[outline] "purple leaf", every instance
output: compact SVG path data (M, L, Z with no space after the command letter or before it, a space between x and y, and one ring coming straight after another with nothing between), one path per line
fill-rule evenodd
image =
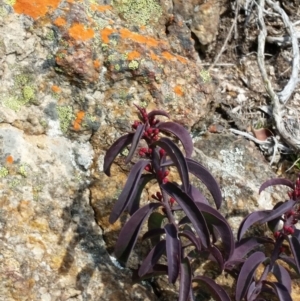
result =
M224 245L224 252L225 254L224 257L226 261L233 254L234 248L234 239L232 231L230 226L224 217L215 209L209 205L208 205L204 203L196 202L196 204L198 208L204 217L207 225L213 225L213 226L218 232L221 238Z
M152 212L148 220L148 229L149 231L153 229L157 229L162 228L162 223L166 216L158 212ZM160 237L152 237L151 240L152 246L156 245L160 240Z
M204 283L209 290L213 296L217 301L231 301L230 298L225 290L220 286L214 282L214 280L204 276L197 276L192 279L193 282L200 282Z
M246 300L249 301L255 301L257 300L257 296L261 293L262 289L262 283L260 282L256 283L254 280L249 287L247 294L247 296Z
M273 233L279 230L278 228L280 220L281 220L281 216L278 217L267 222L268 227ZM276 209L284 203L285 202L279 201L281 202L276 203L274 207L273 206L273 210Z
M262 211L259 211L251 213L247 216L245 218L240 225L237 235L237 239L240 240L241 238L248 229L251 226L255 223L259 221L267 216L271 210L266 210Z
M138 273L139 277L141 277L145 275L155 266L162 255L165 252L166 248L166 241L164 240L162 240L154 247L152 249L144 260L142 264L139 269Z
M293 236L296 237L300 242L300 230L296 229L295 228Z
M259 190L259 194L268 187L278 185L284 185L290 187L292 189L294 189L294 183L287 179L281 178L274 178L276 179L272 179L268 180L262 184Z
M201 202L206 204L210 204L209 203L202 193L195 187L192 185L190 185L188 194L189 194L192 199L196 202Z
M154 238L158 238L158 240L156 240L157 244L160 240L160 236L164 234L165 234L165 230L160 228L157 228L149 230L143 235L142 240L145 240L151 238L151 239ZM153 242L152 243L153 245Z
M215 179L212 175L204 166L197 162L191 159L187 158L186 157L186 161L188 166L189 172L190 172L203 182L205 186L206 186L213 197L215 203L218 210L220 208L222 201L222 194L219 186Z
M152 165L155 172L157 174L160 169L161 171L160 161L160 157L159 152L157 148L152 148L153 152L152 153ZM165 169L166 168L163 168L163 172Z
M300 243L298 239L294 236L288 236L288 239L291 250L295 260L295 265L296 263L298 274L300 270Z
M218 263L219 266L222 271L224 268L224 259L221 252L220 251L217 247L213 245L209 249L210 254L209 257L210 258Z
M184 237L190 240L191 243L195 246L198 251L202 250L201 249L201 245L199 240L191 230L183 230L183 231L178 233L179 237L183 236Z
M149 203L134 213L123 227L119 235L115 248L114 252L116 257L122 262L126 263L131 252L134 247L140 231L143 224L146 218L150 215L152 211L163 205L160 203Z
M113 162L116 157L127 145L131 144L134 135L133 133L129 133L129 134L123 136L116 140L111 146L106 153L105 157L104 158L104 165L103 170L104 168L104 173L108 176L110 176L110 168Z
M165 265L161 264L157 264L151 268L148 272L148 273L141 277L138 276L138 269L133 270L132 281L135 283L139 282L142 280L160 276L168 274L168 267Z
M183 191L178 187L172 183L168 182L168 183L161 185L162 189L166 191L170 196L174 198L184 211L187 216L193 225L202 245L206 248L210 245L210 241L209 232L207 227L206 222L202 214L192 199Z
M167 154L172 160L177 168L182 182L183 188L183 190L187 192L189 188L189 176L187 164L185 158L176 144L169 139L164 137L154 143L153 145L157 145L159 146L167 152Z
M291 200L290 200L288 201L287 201L282 204L275 209L272 210L268 212L266 216L258 222L262 224L275 219L281 216L288 211L295 205L295 201Z
M140 160L133 166L128 176L128 178L126 183L121 193L112 210L111 214L109 218L109 222L112 224L116 221L134 197L141 175L145 167L151 161L147 160Z
M275 263L271 271L274 275L279 283L280 283L285 286L285 287L290 294L291 292L291 279L289 274L286 269L282 266Z
M230 256L230 261L234 260L238 260L242 259L251 251L255 248L259 246L264 243L270 243L274 244L274 242L273 240L269 238L259 237L250 237L248 238L244 238L237 242L236 243L234 251L231 257Z
M125 164L128 164L132 158L137 147L143 135L145 128L145 124L139 124L134 134L131 145L129 152L125 160Z
M154 116L159 115L164 116L170 118L169 114L165 111L161 110L154 110L148 113L148 118L150 118Z
M167 132L172 134L176 136L181 142L184 148L186 153L186 157L189 158L191 157L193 150L193 142L191 138L190 133L181 125L177 123L171 122L162 122L157 125L157 128L161 130L163 132Z
M260 263L261 264L266 258L266 257L263 252L258 251L258 252L253 253L245 262L242 267L239 274L236 286L236 301L239 301L243 299L246 294L251 283L256 269Z
M179 273L180 261L181 261L180 254L180 241L178 238L177 231L176 227L172 224L168 224L164 227L166 234L166 251L168 267L168 275L169 283L175 283Z
M192 275L190 263L187 257L186 257L181 261L180 268L180 278L179 297L179 301L186 301L188 300L191 288L192 279Z
M295 272L299 274L299 269L297 267L296 261L292 257L284 255L285 254L280 254L279 257L279 259L283 260L286 263L292 268L296 271Z
M280 284L282 283L274 282L264 281L264 284L266 284L272 287L277 295L279 300L282 301L293 301L290 294L284 285Z
M154 179L155 179L155 176L152 174L142 174L141 177L138 182L137 187L135 190L134 194L130 199L127 206L127 209L130 215L131 215L136 211L139 209L139 204L142 192L147 184L149 182Z

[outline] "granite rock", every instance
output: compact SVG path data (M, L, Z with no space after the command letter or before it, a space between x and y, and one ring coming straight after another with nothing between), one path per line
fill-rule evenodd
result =
M150 109L158 108L167 110L172 118L190 130L196 124L203 126L212 118L219 94L208 73L200 67L198 54L194 47L191 30L205 43L210 43L216 36L218 19L222 9L213 2L190 1L190 6L179 1L164 1L160 7L156 1L129 1L17 0L13 1L0 1L0 220L0 300L41 300L45 301L74 300L160 300L149 284L132 284L130 269L118 266L111 253L125 216L111 226L108 222L110 211L126 180L128 167L124 167L122 156L112 167L112 177L106 177L103 172L103 161L106 150L119 137L131 129L131 124L137 117L135 103ZM259 183L274 175L258 151L242 140L236 141L234 136L212 136L206 139L197 132L195 138L195 157L208 166L220 181L224 195L223 211L235 229L243 215L258 208L268 208L283 195L265 194L263 202L257 195ZM131 262L132 267L139 263L144 249L137 249ZM166 285L161 291L170 291L169 301L177 297L175 291ZM208 11L214 22L210 27L200 22L209 22L203 17ZM151 188L143 195L143 201L147 201ZM137 9L144 13L139 18L135 16ZM191 28L186 22L190 17L193 21Z

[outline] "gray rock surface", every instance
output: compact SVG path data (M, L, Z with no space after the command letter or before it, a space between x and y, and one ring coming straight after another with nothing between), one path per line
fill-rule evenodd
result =
M48 301L71 300L142 300L158 300L151 287L145 284L132 284L130 270L118 268L109 253L116 239L121 225L120 220L111 226L108 222L110 211L126 179L127 170L121 167L122 159L112 166L112 178L103 175L103 159L106 151L113 141L130 129L130 125L137 117L133 103L152 109L157 108L168 110L173 119L190 129L196 124L204 125L213 119L218 90L210 80L209 75L200 66L186 18L192 18L192 30L203 44L210 43L215 37L221 7L209 12L209 17L204 18L205 10L215 8L212 0L205 4L191 1L194 7L186 7L179 1L165 1L160 7L155 1L136 1L142 19L133 17L137 9L132 1L65 1L53 0L37 1L17 0L0 2L0 235L0 300L39 300ZM281 196L266 193L261 200L256 193L261 182L274 175L262 156L248 142L220 134L206 139L197 135L195 155L215 173L223 189L225 204L222 209L235 229L244 214L259 208L268 208ZM208 29L207 20L214 20L214 26ZM177 295L173 291L170 300ZM139 261L138 251L135 258Z

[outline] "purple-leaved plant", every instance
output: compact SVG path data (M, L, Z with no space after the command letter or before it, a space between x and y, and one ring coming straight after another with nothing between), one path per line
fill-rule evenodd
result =
M229 301L229 297L225 290L208 277L193 275L190 262L192 258L190 248L194 248L200 255L210 253L223 271L225 262L230 258L234 250L234 238L230 227L225 218L214 208L209 203L201 192L189 182L189 172L197 177L209 189L217 209L221 206L222 198L220 189L215 179L206 168L192 159L193 144L189 132L182 126L174 122L160 122L155 116L160 115L170 117L165 111L157 110L147 113L143 108L137 107L142 119L133 123L133 132L123 136L114 143L107 152L104 161L104 172L110 176L110 167L117 155L121 153L125 147L131 145L124 163L132 165L127 181L121 193L112 210L109 220L113 224L126 209L131 216L122 229L115 247L114 254L121 263L126 263L135 245L143 224L148 220L148 231L143 235L143 239L149 239L153 245L149 253L139 267L136 274L141 280L165 274L168 275L169 283L174 283L180 277L179 301L185 301L193 297L192 282L199 282L204 283L218 300ZM139 203L142 191L150 180L154 180L158 183L159 191L152 198L151 202L141 208ZM181 183L170 182L168 178L170 166L175 166L180 177ZM179 139L185 151L185 156L180 149L169 137L159 135L161 133L170 134ZM139 162L133 163L132 159L136 152L140 158ZM176 216L179 211L184 212L184 217L177 221ZM221 240L224 247L222 252L215 243ZM141 140L146 141L147 147L138 147ZM166 265L159 263L160 258L166 256Z
M126 183L112 210L109 221L114 224L125 210L131 216L121 230L113 252L119 261L125 265L134 247L143 225L148 221L148 231L142 236L143 240L149 239L153 247L133 275L138 280L167 275L170 283L175 283L179 277L179 301L195 300L192 282L199 282L205 285L217 301L231 301L230 297L225 290L212 279L202 275L194 275L191 265L196 256L205 256L217 263L221 271L225 270L237 279L235 294L235 301L264 301L264 293L275 294L280 301L291 301L291 279L286 269L276 261L280 259L292 267L298 274L300 270L300 231L295 228L300 215L300 178L294 183L285 179L273 179L266 182L260 187L260 192L272 185L285 185L293 189L289 194L290 200L276 204L272 210L265 210L251 213L244 219L239 228L236 243L228 223L218 210L222 202L221 192L218 184L212 175L204 166L192 159L193 145L189 132L182 126L174 122L162 122L157 119L159 115L170 117L166 111L156 110L147 113L145 109L136 106L140 114L140 119L132 124L132 131L116 140L106 153L104 161L104 172L110 177L110 168L114 160L125 148L129 147L129 151L124 163L132 166ZM273 238L265 237L243 237L246 231L255 223L267 223L274 234ZM151 197L151 202L140 208L140 200L143 189L151 181L156 181L159 190ZM212 207L202 193L190 181L188 174L192 174L206 186L212 197L216 208ZM179 174L181 184L168 181L169 166L174 166ZM271 256L267 256L257 248L265 244L273 245ZM169 137L170 135L182 142L185 156L180 149ZM255 273L259 264L264 264L265 268L258 280ZM292 256L285 255L283 241L288 241ZM268 273L273 273L278 281L272 282L267 279ZM142 139L147 147L139 147ZM166 264L161 263L164 256ZM140 158L135 161L135 154ZM178 221L178 213L182 214Z
M267 257L263 252L257 251L251 254L244 262L240 270L236 287L236 301L245 300L249 301L262 300L267 300L262 297L264 292L274 294L281 301L292 301L291 292L291 278L286 268L276 261L280 259L296 271L299 276L300 268L300 231L295 227L300 217L300 208L299 204L300 198L300 175L295 183L283 178L278 178L269 180L262 184L259 191L260 192L271 186L280 185L284 185L293 189L288 194L289 200L277 203L272 210L264 210L251 213L244 219L239 228L238 233L238 242L236 246L241 249L245 249L247 253L255 247L263 243L269 243L273 245L271 255ZM273 239L265 237L257 238L253 237L244 239L241 238L253 223L263 224L267 223L268 227L273 233ZM263 263L264 265L264 271L258 279L255 279L255 273L258 266ZM291 256L285 255L286 248L282 245L286 241L291 252ZM267 279L269 273L273 274L277 281L273 283ZM242 258L242 252L238 257Z

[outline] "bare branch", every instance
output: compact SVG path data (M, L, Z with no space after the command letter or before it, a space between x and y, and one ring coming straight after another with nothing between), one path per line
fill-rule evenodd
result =
M266 0L267 4L272 7L273 10L280 14L283 21L285 25L287 31L291 39L292 44L293 56L293 64L292 73L289 81L285 87L282 91L278 93L279 99L282 104L284 104L287 102L294 91L296 87L298 82L299 66L299 46L297 38L297 33L295 32L293 24L290 21L287 15L283 9L276 3L270 0Z
M290 146L295 150L299 152L300 150L300 141L297 139L286 130L283 119L283 105L282 105L279 98L273 89L265 68L264 58L265 44L267 33L266 27L264 21L263 14L265 2L264 0L260 0L257 6L258 12L258 24L260 31L258 38L258 53L257 58L258 64L265 86L266 90L270 97L273 103L273 117L275 121L276 127L282 139ZM291 79L283 91L281 93L281 98L283 101L284 104L286 101L294 91L296 85L294 79L291 83ZM299 49L296 50L296 55L298 62L295 63L295 56L293 59L293 68L292 75L294 78L294 74L297 70L296 84L298 82L299 60ZM293 49L295 52L294 48L295 40L298 46L298 42L294 35L290 37L292 37ZM287 92L287 87L293 91ZM273 2L269 0L265 0L270 3L273 4ZM293 34L293 27L292 30L289 34Z
M269 36L265 39L270 43L274 43L280 46L287 46L291 45L292 41L291 37L289 36L277 37L273 37ZM300 32L296 32L295 35L297 39L300 39Z

